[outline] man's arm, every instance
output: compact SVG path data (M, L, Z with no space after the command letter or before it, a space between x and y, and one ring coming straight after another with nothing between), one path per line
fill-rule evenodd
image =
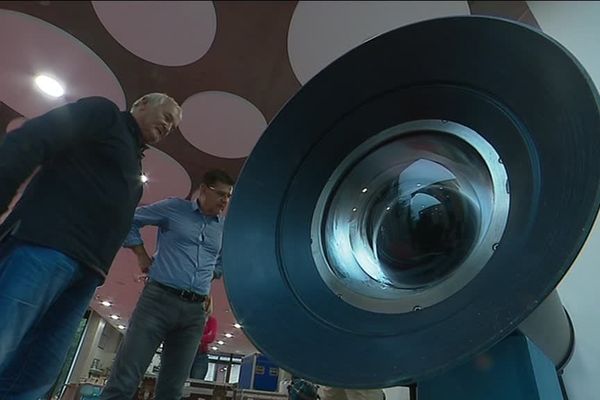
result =
M147 273L150 266L153 260L148 254L141 237L140 230L143 226L157 226L163 229L168 229L168 217L169 209L174 199L166 199L146 206L138 207L135 212L132 225L123 245L123 247L130 248L137 258L139 267L143 273Z
M83 98L76 102L65 105L50 111L43 115L29 120L21 127L7 134L0 147L0 214L6 211L19 186L31 175L35 168L76 143L102 137L111 125L118 109L116 105L107 99L99 97Z
M217 257L217 258L214 271L213 270L213 275L212 280L219 279L221 278L223 274L222 269L222 251L220 251Z
M153 258L149 256L143 244L139 245L135 245L128 248L136 255L141 272L144 274L148 273L150 267L153 261Z

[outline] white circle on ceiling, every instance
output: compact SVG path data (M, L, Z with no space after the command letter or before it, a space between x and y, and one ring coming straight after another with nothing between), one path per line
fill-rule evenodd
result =
M140 204L149 204L170 197L176 197L185 198L190 193L191 185L190 177L184 168L177 161L167 154L155 148L152 147L144 152L144 156L142 160L142 170L148 181L144 185L144 191Z
M179 128L185 138L193 145L204 152L223 158L242 158L247 157L267 126L266 120L262 113L251 103L247 100L231 93L218 91L207 91L198 93L186 99L182 105L183 118Z
M470 11L466 1L299 1L293 14L288 34L288 52L292 68L299 81L304 84L325 67L345 53L377 35L381 34L402 26L424 20L455 15L469 15Z
M117 79L104 62L84 44L66 32L40 19L19 12L0 10L0 37L7 38L0 41L0 72L0 97L9 107L28 118L35 117L63 104L88 96L101 96L112 100L121 109L125 109L125 96ZM65 95L57 98L46 95L37 88L34 79L41 74L57 77L65 86Z
M189 64L201 58L210 48L215 36L217 20L214 6L211 1L92 1L93 7L99 19L115 40L132 53L145 60L157 64L167 66L180 66Z

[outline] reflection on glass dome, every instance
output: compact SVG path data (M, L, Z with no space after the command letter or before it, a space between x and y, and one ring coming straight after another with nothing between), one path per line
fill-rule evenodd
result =
M435 162L421 159L414 162L401 172L397 181L383 190L371 210L367 218L367 232L370 237L371 248L380 266L391 280L403 287L412 287L424 285L450 273L467 255L477 237L479 221L477 207L465 190L461 188L455 175L445 167Z
M509 206L508 177L493 147L476 132L459 123L441 120L418 120L403 123L385 130L365 141L340 163L323 189L313 216L311 234L314 239L311 249L319 274L337 296L357 307L378 312L410 312L434 305L465 287L486 265L494 251L494 246L500 239L507 220Z

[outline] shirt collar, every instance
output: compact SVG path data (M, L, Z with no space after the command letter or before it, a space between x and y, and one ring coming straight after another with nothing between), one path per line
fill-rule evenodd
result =
M212 216L208 216L203 213L199 205L197 200L193 200L192 202L191 200L191 206L193 211L197 211L202 215L211 218L211 217L216 219L219 222L223 221L222 220L222 215Z
M140 150L140 156L142 157L144 156L143 152L149 148L142 140L142 135L141 130L137 122L133 116L130 112L125 111L121 113L123 114L128 127L130 132L136 141L137 145Z

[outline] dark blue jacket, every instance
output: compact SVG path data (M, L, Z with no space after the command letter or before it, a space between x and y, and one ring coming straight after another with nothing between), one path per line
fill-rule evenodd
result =
M8 230L16 238L59 250L100 273L105 275L130 228L135 209L141 197L143 186L140 179L143 144L139 127L130 112L121 112L113 102L101 97L89 97L58 108L28 121L20 128L8 133L0 146L0 213L4 212L22 182L26 180L38 165L42 167L31 181L14 209L0 228L0 236Z

